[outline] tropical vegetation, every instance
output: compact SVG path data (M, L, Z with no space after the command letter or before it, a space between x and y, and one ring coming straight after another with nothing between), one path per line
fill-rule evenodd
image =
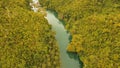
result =
M36 12L36 13L32 11L30 5L29 6L30 1L28 0L0 0L0 68L60 68L59 55L59 49L56 41L54 36L55 34L52 30L51 32L51 27L48 23L47 21L44 17L44 15L38 12Z
M67 51L71 52L75 52L79 55L80 59L83 63L84 64L83 68L120 68L120 0L40 0L41 4L47 9L49 9L57 12L58 14L58 18L65 21L66 26L65 24L66 29L71 33L72 37L72 39L70 43L67 48Z

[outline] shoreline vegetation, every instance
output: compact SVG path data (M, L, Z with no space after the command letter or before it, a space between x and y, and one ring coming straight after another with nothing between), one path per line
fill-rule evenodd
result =
M52 32L51 27L48 23L46 19L45 19L43 14L39 13L32 12L29 5L30 1L28 0L1 0L0 3L0 68L40 68L60 68L60 60L58 44L57 43L54 36L56 35L54 34L56 33Z
M65 40L66 42L65 43L63 42L63 44L62 45L59 44L59 48L61 47L62 48L62 50L64 50L64 51L59 51L62 53L65 51L65 55L64 56L61 54L62 55L60 60L61 60L61 66L59 66L65 68L67 67L67 68L69 67L72 68L75 67L76 68L76 67L79 68L82 67L83 65L82 65L82 62L79 59L78 55L76 53L70 53L70 52L68 52L66 53L66 48L63 47L67 45L63 45L66 44L68 42L66 41L67 39L65 38L63 40ZM46 20L47 19L46 14L47 14L46 11L50 12L49 11L53 13L53 15L55 15L56 18L59 18L57 17L57 13L55 11L49 10L47 8L45 12L45 8L42 7L38 0L33 1L32 3L30 3L30 5L32 7L32 9L34 12L39 12L42 13L43 15L45 15ZM63 20L60 20L61 22L60 23L63 24L63 26L65 26L65 24ZM62 40L61 41L58 41L58 40L60 40L60 39L56 39L58 43L59 42L60 43ZM52 27L55 27L54 25L55 23L54 24L51 24ZM62 61L63 58L67 57L66 59L64 59L64 61ZM66 61L69 61L69 63L66 63ZM63 30L63 35L64 35L64 30ZM72 67L69 65L70 64L72 65ZM56 29L60 29L56 27ZM54 32L59 33L57 31ZM70 40L70 38L68 38L68 40ZM65 32L68 33L68 31ZM74 60L71 60L71 59L74 59ZM63 63L66 63L66 64L63 64ZM56 22L55 20L54 22ZM60 25L59 23L58 25ZM65 36L67 36L66 34ZM57 21L58 24L58 21ZM50 22L49 22L50 25ZM53 19L54 20L54 18ZM62 36L62 34L61 35ZM68 57L68 56L70 56ZM70 58L68 59L68 58ZM78 60L76 61L76 60ZM44 9L44 10L43 9ZM61 28L62 29L62 28ZM53 30L54 30L54 29ZM66 40L65 40L66 39Z
M80 57L80 59L83 63L83 68L119 68L120 66L120 1L118 0L58 0L60 1L52 0L40 0L41 5L48 9L56 11L58 13L58 17L66 22L65 24L66 28L70 32L72 36L72 40L70 44L68 45L67 50L67 51L72 52L76 52Z
M55 32L52 31L52 26L47 23L49 22L45 19L46 11L45 9L55 10L58 14L58 18L65 21L65 27L70 33L72 37L72 39L66 50L67 51L73 53L71 52L77 53L78 56L79 54L79 58L83 63L83 68L120 68L120 0L33 0L34 1L36 1L33 3L32 0L7 0L0 0L0 68L60 68L60 54L58 44L55 38ZM31 8L36 9L33 13L33 10L31 10ZM35 8L39 6L39 9ZM40 2L38 4L37 1L38 1ZM37 10L40 12L35 11Z

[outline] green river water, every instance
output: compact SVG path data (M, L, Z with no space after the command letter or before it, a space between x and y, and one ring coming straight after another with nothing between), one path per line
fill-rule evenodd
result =
M59 45L60 51L61 68L80 68L81 66L79 62L79 58L78 58L77 54L72 53L68 53L66 52L66 48L70 41L69 36L70 38L70 35L66 30L64 27L64 26L61 21L59 21L53 12L49 11L47 11L47 16L45 17L48 21L51 26L52 24L52 30L56 32L56 36L55 36L57 41Z

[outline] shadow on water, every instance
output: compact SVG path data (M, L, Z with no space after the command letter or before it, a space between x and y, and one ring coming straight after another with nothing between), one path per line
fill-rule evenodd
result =
M72 35L70 33L69 38L70 43L72 40ZM67 33L69 33L68 31Z
M48 11L49 11L53 13L56 18L58 18L58 14L55 10L49 9L45 10Z
M82 68L84 67L82 66L84 66L82 61L80 60L79 55L75 52L67 52L67 53L69 57L70 58L78 61L79 59L79 67Z
M60 20L61 23L65 26L66 25L64 20Z
M78 56L77 53L69 52L67 52L67 53L71 59L78 60Z
M58 18L61 23L61 24L65 26L66 25L64 20L63 20L58 17L58 13L54 10L50 9L47 9L47 11L51 11L54 15L57 19Z

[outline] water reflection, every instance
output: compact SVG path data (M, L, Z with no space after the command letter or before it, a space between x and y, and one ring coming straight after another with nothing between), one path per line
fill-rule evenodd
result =
M79 55L75 52L67 52L66 50L67 55L68 53L69 58L76 60L76 61L79 60L79 67L82 68L84 67L82 66L84 66L82 61L80 60Z

